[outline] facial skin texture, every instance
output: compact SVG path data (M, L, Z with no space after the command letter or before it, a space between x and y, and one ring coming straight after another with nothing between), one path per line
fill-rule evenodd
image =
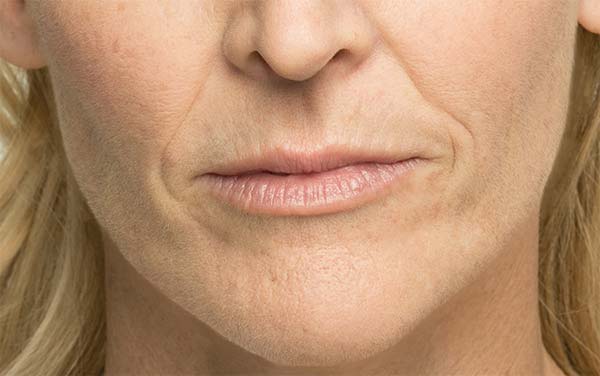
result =
M542 346L537 307L537 233L540 202L565 126L576 27L585 4L590 13L598 8L594 1L537 0L225 1L219 0L45 1L28 1L26 11L38 33L30 38L37 54L6 48L4 54L25 66L48 65L53 82L64 144L75 178L102 228L106 243L108 336L106 373L144 373L347 374L561 374ZM431 161L388 195L352 211L314 217L273 217L248 215L225 206L190 181L195 174L211 171L217 164L276 144L313 149L336 142L392 151L414 146Z

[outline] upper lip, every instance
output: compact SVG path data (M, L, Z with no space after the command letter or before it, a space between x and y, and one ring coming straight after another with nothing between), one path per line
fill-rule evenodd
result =
M378 151L335 145L330 145L319 150L305 151L279 147L266 150L260 153L254 154L216 166L208 173L222 175L241 175L260 172L267 172L285 174L303 174L326 171L345 166L361 163L394 163L419 157L416 153L408 151L402 153L385 150Z

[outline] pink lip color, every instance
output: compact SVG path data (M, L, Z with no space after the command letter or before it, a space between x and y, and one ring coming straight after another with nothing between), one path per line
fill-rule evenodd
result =
M347 210L364 204L387 193L391 187L424 161L419 158L412 158L395 163L358 163L326 171L286 175L267 172L258 172L236 175L220 175L211 173L202 175L199 179L209 187L209 191L218 198L248 213L281 216L291 215L302 216L324 214Z

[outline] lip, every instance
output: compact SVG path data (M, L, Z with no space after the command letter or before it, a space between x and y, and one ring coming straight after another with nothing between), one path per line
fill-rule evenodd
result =
M420 154L412 150L407 150L402 153L386 151L371 151L335 145L331 145L325 148L314 151L300 151L283 147L279 147L252 154L244 158L222 164L213 168L210 173L222 175L234 175L249 174L255 172L268 172L290 174L300 174L314 172L321 172L357 163L371 162L389 164L416 157Z
M377 153L331 147L318 152L308 153L277 149L221 165L208 172L195 177L196 183L203 185L213 197L247 213L274 216L303 216L327 214L353 209L390 193L394 186L409 178L413 171L428 160L408 151L401 155L383 152Z

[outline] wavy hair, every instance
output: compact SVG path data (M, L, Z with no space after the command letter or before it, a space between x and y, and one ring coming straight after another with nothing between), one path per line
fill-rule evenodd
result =
M66 158L58 125L50 77L46 68L25 70L0 60L0 142L4 144L5 154L0 161L0 334L0 374L37 375L98 374L104 365L106 336L103 246L99 226L77 186ZM547 350L566 374L600 374L600 110L600 37L578 26L568 117L558 154L544 192L540 216L539 241L539 303L543 342Z

